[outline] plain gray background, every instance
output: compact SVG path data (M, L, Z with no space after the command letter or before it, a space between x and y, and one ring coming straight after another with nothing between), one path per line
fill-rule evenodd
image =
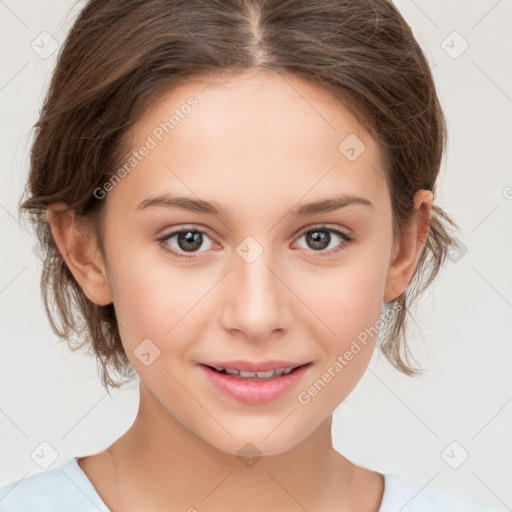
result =
M511 222L512 216L512 68L509 61L512 48L512 4L511 0L451 1L395 1L428 56L448 122L449 140L435 201L461 225L461 250L454 251L437 281L419 303L416 313L417 326L410 331L411 349L426 372L420 377L410 378L396 372L380 353L376 353L364 378L334 414L333 433L336 449L356 463L384 472L394 472L427 485L439 486L500 511L512 508L512 402L512 336ZM113 443L132 423L138 407L138 382L112 393L112 400L100 385L94 359L71 351L53 335L42 307L39 288L41 263L33 250L36 240L27 223L18 224L17 204L27 174L32 125L36 122L57 53L52 51L51 35L60 46L79 6L68 1L0 0L1 59L0 83L2 159L0 210L2 237L0 288L1 319L0 396L0 485L43 470L32 455L46 442L57 452L54 466L69 457L94 453Z

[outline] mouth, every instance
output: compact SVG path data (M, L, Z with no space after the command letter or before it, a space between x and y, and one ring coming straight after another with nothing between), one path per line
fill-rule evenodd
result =
M259 381L270 380L291 374L301 368L313 364L310 362L308 363L302 364L295 366L288 366L265 371L247 371L235 368L224 368L226 367L203 364L202 365L218 373L240 379L249 379Z
M224 395L242 402L253 405L264 404L286 396L293 388L297 386L314 363L310 362L293 366L276 367L270 370L256 372L201 363L198 365L203 371L209 384L212 385Z

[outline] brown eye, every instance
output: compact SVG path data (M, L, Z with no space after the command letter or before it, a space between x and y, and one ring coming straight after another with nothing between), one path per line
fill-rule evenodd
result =
M306 243L312 248L316 250L321 250L325 249L329 246L331 239L330 233L326 230L313 230L315 231L310 231L305 234L306 238Z
M175 231L162 237L157 240L164 250L178 257L189 258L193 258L195 254L204 252L213 246L211 239L205 232L195 229L180 229L182 230ZM204 240L210 240L209 245L207 244L205 251L198 250L204 246Z
M203 240L202 233L195 231L184 231L177 233L177 241L179 248L187 252L195 251L201 247Z
M306 245L305 249L310 249L316 252L329 255L345 248L352 239L350 236L336 229L325 227L317 227L304 232L299 238L299 240L304 238Z

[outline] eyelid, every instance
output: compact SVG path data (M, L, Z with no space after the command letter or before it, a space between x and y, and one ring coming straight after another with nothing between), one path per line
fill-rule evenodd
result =
M320 223L314 224L300 229L295 236L295 239L299 237L308 232L312 231L316 229L321 230L321 229L326 230L332 231L340 233L348 238L352 238L351 231L347 228L343 228L338 225L331 225L328 223Z
M209 229L200 225L191 225L183 224L176 227L169 228L170 231L164 230L161 235L158 235L158 238L168 238L171 236L184 231L194 231L205 234L209 237L213 239L214 237L209 233Z

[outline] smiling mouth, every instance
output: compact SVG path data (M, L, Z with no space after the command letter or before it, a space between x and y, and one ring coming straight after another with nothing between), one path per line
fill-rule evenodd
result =
M199 365L210 383L223 395L250 405L263 405L285 396L304 379L313 363L298 364L290 361L268 361L264 363L256 364L241 361L219 362L207 361ZM236 369L240 367L253 368L260 366L268 368L264 371L253 372ZM232 368L219 367L219 363ZM289 370L287 374L283 372Z
M296 367L282 368L274 370L256 372L252 372L228 368L216 367L208 365L203 365L222 375L227 375L234 378L242 380L249 380L260 381L277 379L287 375L289 375L301 368L311 365L313 363L307 363Z

